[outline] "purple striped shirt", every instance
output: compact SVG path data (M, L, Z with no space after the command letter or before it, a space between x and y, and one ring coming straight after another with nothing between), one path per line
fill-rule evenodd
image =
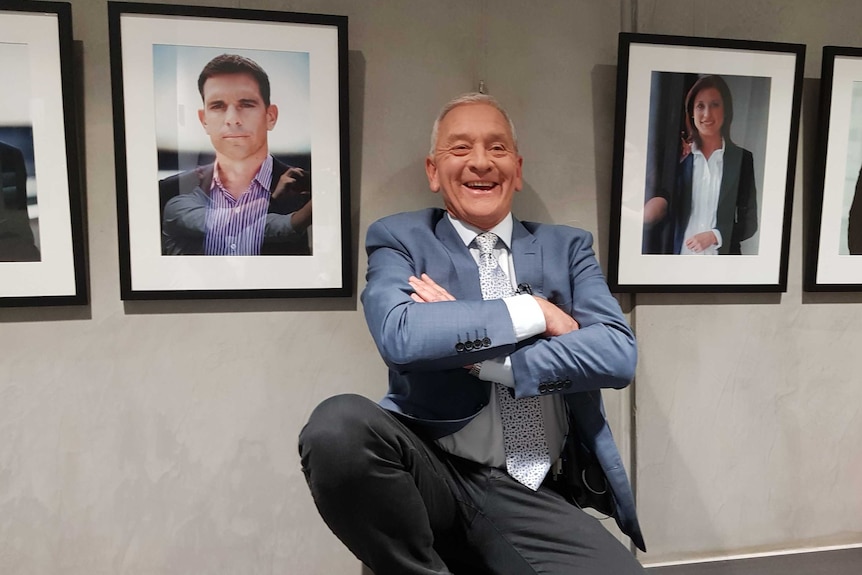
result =
M207 208L206 234L203 252L207 255L259 255L263 241L266 216L269 207L273 160L269 154L246 191L237 200L222 186L219 176L218 163L214 165L212 184L210 190L210 201Z

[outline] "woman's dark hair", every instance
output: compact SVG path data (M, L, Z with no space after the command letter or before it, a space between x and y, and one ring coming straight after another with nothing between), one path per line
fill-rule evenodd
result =
M724 110L724 120L721 129L721 133L725 140L730 141L730 128L733 118L733 106L731 93L725 81L719 75L710 75L699 78L689 90L685 99L685 114L687 137L687 141L691 142L692 140L700 146L701 142L700 136L697 130L694 126L693 120L695 99L698 93L709 88L715 88L721 96Z

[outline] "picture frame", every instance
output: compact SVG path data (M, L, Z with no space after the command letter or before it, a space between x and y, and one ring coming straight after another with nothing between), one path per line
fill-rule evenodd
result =
M347 17L242 9L108 2L114 119L121 288L122 300L175 299L328 297L351 296L347 73Z
M862 162L862 48L854 47L824 46L822 54L822 63L817 161L818 181L810 213L804 285L805 291L862 291L862 195L860 177Z
M608 277L612 292L777 292L786 291L791 211L797 146L805 46L800 44L622 33L619 42Z
M0 56L7 85L16 87L0 95L0 168L3 177L0 195L0 307L86 305L88 297L83 210L78 153L77 110L74 97L71 4L59 2L6 1L0 8Z

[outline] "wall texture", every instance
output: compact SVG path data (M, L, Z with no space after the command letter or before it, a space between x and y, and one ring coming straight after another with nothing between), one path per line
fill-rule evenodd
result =
M779 295L637 295L634 316L641 354L636 383L638 496L649 548L645 563L835 545L849 545L862 543L862 453L856 446L862 436L862 391L855 351L862 340L862 297L858 294L807 294L802 291L803 233L815 184L818 95L822 45L862 45L858 27L849 24L862 16L862 5L847 1L826 2L816 8L804 2L742 1L661 1L638 3L637 32L801 43L807 45L802 124L795 182L788 291Z
M107 12L105 0L74 0L73 17L83 104L91 305L85 308L0 309L0 572L12 574L361 573L360 565L330 533L316 513L299 468L295 437L312 408L325 397L349 391L377 399L385 388L385 371L365 327L358 299L254 301L120 302L119 289ZM641 359L635 387L638 426L632 434L630 392L605 394L617 437L626 453L634 436L639 504L650 552L640 558L647 562L812 545L862 542L862 460L855 445L862 434L861 395L853 359L862 331L862 298L801 293L802 222L812 181L817 81L808 81L796 188L789 290L780 296L638 296L625 299L640 339ZM475 89L480 80L511 109L525 158L525 188L515 201L518 217L575 225L595 232L599 257L606 262L617 34L620 30L803 42L809 45L806 77L819 77L819 49L824 43L862 44L853 25L862 15L857 2L830 0L815 7L803 1L554 1L535 6L517 0L207 1L207 5L340 14L349 16L351 199L357 294L364 284L365 257L360 247L368 224L384 214L440 203L427 189L423 168L430 124L440 105L453 95Z

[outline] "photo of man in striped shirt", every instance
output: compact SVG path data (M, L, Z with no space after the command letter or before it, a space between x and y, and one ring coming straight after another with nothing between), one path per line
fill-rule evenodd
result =
M163 205L162 226L162 250L164 255L311 255L307 231L312 219L310 180L307 170L286 165L269 154L268 132L274 129L279 115L278 107L270 101L270 83L266 72L250 58L234 54L223 54L212 59L203 69L197 81L203 107L198 112L198 118L215 151L215 162L172 176L158 182Z

